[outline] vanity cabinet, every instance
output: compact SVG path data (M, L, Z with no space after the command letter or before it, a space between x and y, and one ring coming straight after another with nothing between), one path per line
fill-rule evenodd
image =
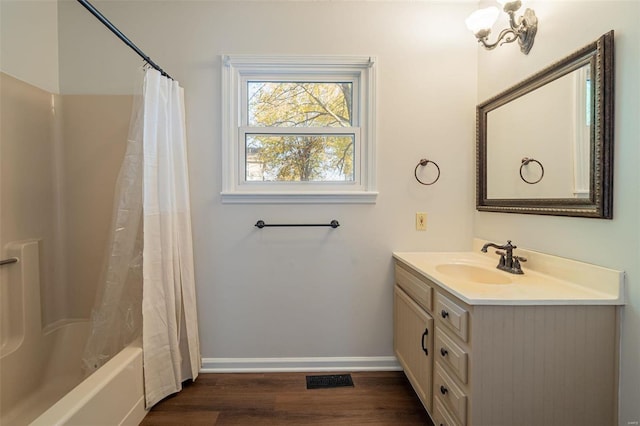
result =
M394 344L396 356L402 364L405 372L414 389L427 410L431 410L432 376L433 332L433 320L431 316L402 290L396 286L394 303L395 307L394 334Z
M533 305L513 304L468 304L408 265L396 260L394 298L394 351L408 378L436 426L589 425L599 426L616 424L617 386L617 309L611 305L565 305L549 303Z

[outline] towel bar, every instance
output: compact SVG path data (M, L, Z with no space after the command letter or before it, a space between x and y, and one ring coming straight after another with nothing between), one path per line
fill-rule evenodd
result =
M339 222L334 219L328 224L267 224L262 220L258 220L254 226L260 229L267 227L330 227L334 229L340 226Z

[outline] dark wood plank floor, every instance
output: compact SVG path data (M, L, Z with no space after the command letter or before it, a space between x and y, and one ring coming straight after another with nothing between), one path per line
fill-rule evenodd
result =
M401 425L432 426L431 421L403 373L399 372L357 372L352 374L354 387L307 390L305 376L332 373L201 374L195 382L185 384L183 391L162 401L153 408L142 422L141 426L164 425L349 425Z

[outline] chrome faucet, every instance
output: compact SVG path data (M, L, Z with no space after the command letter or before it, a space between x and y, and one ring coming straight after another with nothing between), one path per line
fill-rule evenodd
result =
M496 268L513 274L522 274L524 273L521 268L520 262L526 262L527 259L523 257L513 255L513 250L517 248L517 246L511 244L511 240L508 240L505 245L498 245L494 243L487 243L482 247L481 251L485 253L487 252L488 247L493 247L497 249L496 254L500 255L500 260ZM498 251L503 250L505 251Z

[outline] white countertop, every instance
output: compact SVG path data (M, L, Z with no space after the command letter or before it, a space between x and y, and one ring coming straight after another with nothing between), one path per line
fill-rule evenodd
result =
M522 264L523 275L513 274L496 269L499 257L491 252L487 254L480 253L478 248L477 252L394 252L393 257L399 262L409 267L467 303L473 305L624 305L624 273L594 265L531 251L518 249L514 254L527 257L527 262ZM509 279L509 284L485 284L454 277L436 270L437 266L443 264L463 264L486 268ZM479 240L473 244L477 248L483 242Z

